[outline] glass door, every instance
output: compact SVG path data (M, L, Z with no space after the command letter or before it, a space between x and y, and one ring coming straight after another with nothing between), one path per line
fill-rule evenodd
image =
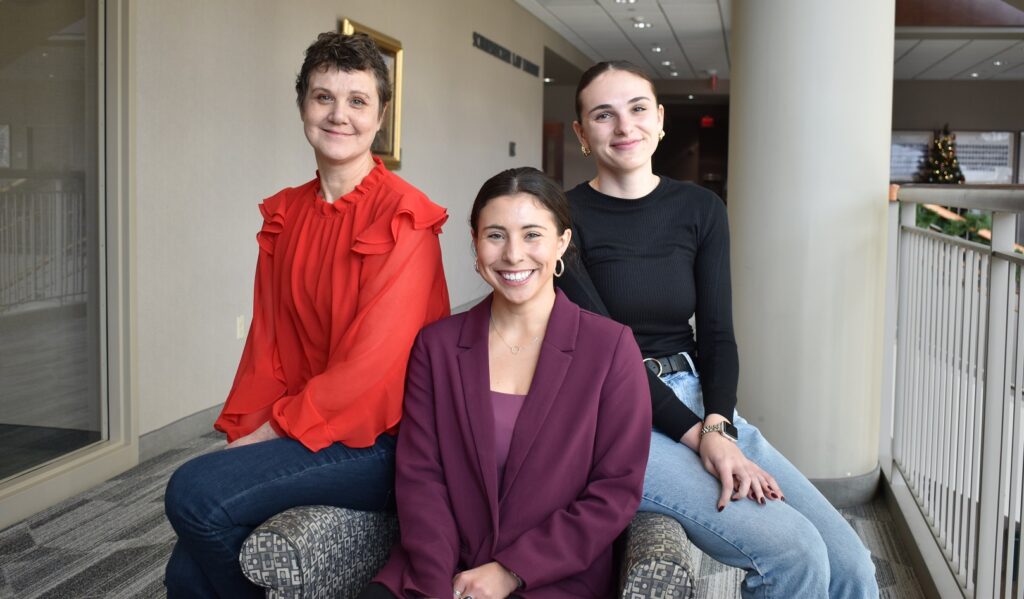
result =
M0 2L0 23L4 23L0 44L0 482L24 474L66 454L106 438L106 409L101 387L101 331L100 252L99 148L98 4L91 0L41 0L32 2Z

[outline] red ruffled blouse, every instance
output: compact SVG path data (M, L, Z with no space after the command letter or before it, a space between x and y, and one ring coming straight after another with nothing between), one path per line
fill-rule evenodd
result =
M337 441L351 447L370 447L382 432L395 433L401 416L407 359L416 335L423 326L449 314L449 303L438 238L448 213L421 192L385 168L375 157L375 167L353 191L330 204L320 197L319 177L299 187L284 189L259 205L265 221L257 236L259 255L257 262L252 323L232 388L214 426L232 441L269 422L280 435L296 439L314 452Z

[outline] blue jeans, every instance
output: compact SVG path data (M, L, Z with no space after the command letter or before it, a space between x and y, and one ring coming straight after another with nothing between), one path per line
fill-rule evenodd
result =
M277 439L202 455L182 465L170 479L165 496L166 514L178 537L166 570L165 582L169 597L222 598L264 597L264 592L244 578L239 563L239 552L244 541L254 528L272 516L289 508L302 505L326 505L367 510L393 509L395 437L384 434L370 447L356 450L337 443L313 453L293 439Z
M879 594L870 554L845 519L789 461L766 441L757 428L736 414L732 420L739 433L739 445L745 455L774 477L784 493L786 501L767 501L765 506L745 498L731 503L721 512L716 511L721 485L703 466L697 453L656 431L652 435L650 456L645 478L643 500L638 510L663 513L679 521L694 544L716 560L748 572L742 586L743 598L815 598L846 599L877 598ZM681 372L663 376L663 380L694 413L703 418L704 413L699 378L691 373Z

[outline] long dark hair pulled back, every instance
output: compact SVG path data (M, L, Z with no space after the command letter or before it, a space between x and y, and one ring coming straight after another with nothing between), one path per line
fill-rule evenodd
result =
M502 171L488 179L481 187L472 206L469 220L472 231L477 233L480 213L487 204L495 198L523 193L531 196L553 215L559 234L571 227L569 205L561 186L541 171L532 167L520 167Z

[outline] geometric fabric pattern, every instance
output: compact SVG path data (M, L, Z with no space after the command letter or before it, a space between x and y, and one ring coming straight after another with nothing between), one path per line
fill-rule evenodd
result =
M622 559L622 571L620 579L624 582L621 595L622 599L666 598L691 599L695 592L692 562L688 550L690 545L680 524L675 520L660 514L641 512L636 514L627 531L625 549Z
M275 599L304 599L355 598L387 559L391 544L397 537L397 519L391 515L324 506L305 506L288 510L272 518L255 530L245 542L240 559L245 575L256 584L268 588L267 597ZM688 549L690 545L681 526L673 519L658 514L638 513L627 531L622 565L623 597L627 599L657 598L672 599L689 599L694 596Z
M224 447L224 436L214 431L189 441L83 493L70 498L0 532L0 599L164 599L163 573L175 536L163 513L163 493L170 476L184 461ZM350 569L332 567L325 561L329 552L314 551L311 545L283 542L284 532L294 535L298 527L323 526L328 536L307 534L308 542L372 544L374 540L386 539L387 529L362 524L353 533L346 523L307 520L304 515L301 522L282 521L273 525L270 536L256 541L260 559L245 553L239 558L260 572L260 581L289 580L289 593L315 592L334 583L346 589L370 578L374 554L358 551L344 553L363 557ZM658 569L636 549L621 564L634 580L647 581L647 589L627 583L628 597L708 597L715 599L739 599L743 571L723 565L703 554L692 544L686 544L685 556L675 563L663 546L659 551L662 561L672 561L672 568ZM914 575L909 556L896 532L892 517L883 499L841 511L872 553L882 599L918 599L924 596ZM320 579L292 578L306 563L325 573L322 576L338 576L337 582L321 586ZM636 538L656 539L659 533L627 534L626 545ZM640 526L646 515L640 514L631 527ZM662 594L662 587L683 594ZM330 535L347 535L347 541ZM250 563L248 559L269 560Z
M288 510L271 518L255 530L244 543L240 557L243 573L255 584L268 588L267 597L275 599L328 599L336 597L356 597L385 563L392 543L397 539L397 519L393 514L361 511L323 506L303 506Z

